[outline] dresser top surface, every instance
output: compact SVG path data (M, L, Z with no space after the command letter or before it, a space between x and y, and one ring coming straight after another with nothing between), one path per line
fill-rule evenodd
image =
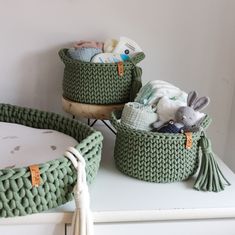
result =
M91 203L91 209L94 211L138 211L161 210L181 209L208 208L235 208L235 175L222 161L218 159L222 170L224 174L230 182L232 186L225 187L224 191L218 193L210 192L202 192L194 190L193 186L195 179L193 177L187 181L181 182L161 184L145 182L125 175L117 170L114 164L113 157L113 150L115 137L106 130L106 129L101 128L105 138L104 143L104 147L101 166L95 181L90 187ZM55 210L56 211L74 211L74 202L70 202L65 205Z

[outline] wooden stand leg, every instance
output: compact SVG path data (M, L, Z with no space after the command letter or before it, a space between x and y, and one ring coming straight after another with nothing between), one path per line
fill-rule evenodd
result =
M111 112L115 111L116 110L122 110L124 106L124 104L120 104L102 105L85 104L69 100L62 97L62 105L64 110L68 113L72 114L73 119L75 119L75 116L83 117L84 118L88 118L87 123L90 127L94 126L95 124L98 120L102 121L109 130L116 135L116 131L104 120L109 120L111 116ZM91 124L91 119L95 119L94 120Z

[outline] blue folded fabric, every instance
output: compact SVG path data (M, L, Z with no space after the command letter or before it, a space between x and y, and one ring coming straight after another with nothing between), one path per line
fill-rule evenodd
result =
M99 48L70 48L68 51L68 53L72 59L74 59L86 62L90 62L93 56L95 56L97 54L102 53L102 50Z

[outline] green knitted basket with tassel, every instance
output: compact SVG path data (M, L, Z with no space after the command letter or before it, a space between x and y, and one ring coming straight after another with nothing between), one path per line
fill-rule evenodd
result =
M202 148L204 156L202 161L200 173L196 181L195 188L199 190L218 191L223 190L223 185L221 177L229 184L224 177L213 157L209 157L211 162L215 165L213 172L210 173L208 161L208 153L212 154L211 148L208 148L209 145L205 136L204 131L210 124L211 120L207 115L201 124L202 131L192 133L192 145L189 149L185 147L187 138L185 134L178 134L162 133L146 131L142 131L131 128L123 124L118 120L121 116L121 112L112 112L112 117L111 121L117 132L114 154L115 162L118 169L125 174L145 181L161 183L166 183L185 180L196 173L199 166L200 149ZM215 180L218 185L214 187L211 179L216 175Z
M137 63L144 59L145 56L143 52L139 53L135 56L129 61L122 62L123 70L124 68L123 74L119 74L119 67L118 63L98 63L84 62L70 58L67 52L69 49L62 49L59 51L59 55L65 66L64 70L63 87L63 96L68 99L74 101L82 103L95 104L112 104L125 103L129 101L133 101L137 93L142 86L141 79L142 72L141 68L136 66Z
M4 169L0 170L0 217L7 217L20 216L45 211L59 206L73 199L73 188L76 182L77 173L71 161L65 157L62 156L57 159L39 165L40 173L40 185L37 187L33 186L31 182L31 175L29 167L10 169ZM101 157L102 141L103 138L101 133L78 121L67 118L57 114L5 104L0 104L0 122L6 122L20 124L30 127L44 129L52 129L71 136L77 140L78 144L75 148L81 152L86 162L87 181L91 183L94 179L98 170Z

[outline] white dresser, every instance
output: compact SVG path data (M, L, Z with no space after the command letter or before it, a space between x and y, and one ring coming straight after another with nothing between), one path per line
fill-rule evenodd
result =
M199 234L202 235L210 234L217 235L235 235L235 175L220 161L224 173L232 184L230 187L226 187L225 191L218 193L210 193L200 192L193 190L193 185L194 179L184 182L165 184L158 184L145 182L126 176L115 169L113 161L113 151L114 137L105 131L104 153L100 170L94 183L90 186L91 200L91 208L94 213L95 229L95 235L141 235L145 234L152 235L158 234L163 235L189 235ZM63 206L49 212L22 217L7 219L0 219L0 234L9 235L21 234L48 235L60 235L69 234L69 226L74 208L74 203L70 202Z

